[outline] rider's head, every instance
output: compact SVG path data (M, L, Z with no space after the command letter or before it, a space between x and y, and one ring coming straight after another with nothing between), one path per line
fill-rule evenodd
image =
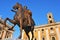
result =
M27 6L24 6L24 9L27 9Z

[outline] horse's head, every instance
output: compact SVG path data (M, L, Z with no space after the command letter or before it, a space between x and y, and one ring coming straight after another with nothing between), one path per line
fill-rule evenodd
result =
M21 11L22 9L22 5L18 3L15 3L17 4L13 6L13 9L16 10L17 9L18 11L19 7Z

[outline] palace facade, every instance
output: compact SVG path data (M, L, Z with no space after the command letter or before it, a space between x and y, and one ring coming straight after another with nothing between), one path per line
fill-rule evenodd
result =
M48 20L48 24L37 26L35 26L34 31L34 40L60 40L60 22L55 22L53 17L52 14L53 13L48 13L47 16ZM22 38L24 40L28 40L28 38L25 33L23 29L22 33L23 31ZM31 38L30 38L31 40L32 36L30 32L29 34Z
M4 40L8 38L12 38L12 35L14 31L13 29L11 30L8 29L12 26L9 26L8 23L6 28L4 24L4 19L3 21L1 17L0 19L0 40Z

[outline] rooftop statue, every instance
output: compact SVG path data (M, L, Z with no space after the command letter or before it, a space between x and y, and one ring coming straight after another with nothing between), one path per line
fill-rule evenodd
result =
M6 18L5 23L6 26L6 21L8 20L15 25L10 29L13 29L16 24L20 27L20 34L19 39L21 39L22 35L22 30L24 30L29 39L30 40L30 38L28 34L31 30L32 36L32 40L33 40L34 35L33 34L34 26L35 24L33 19L32 18L32 12L29 10L28 10L26 6L22 7L22 5L18 3L15 3L17 4L13 6L13 10L10 10L16 13L15 14L13 18L15 19L12 20L8 18Z

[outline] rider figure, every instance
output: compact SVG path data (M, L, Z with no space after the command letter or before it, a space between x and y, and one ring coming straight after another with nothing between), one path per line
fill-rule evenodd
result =
M28 8L27 10L27 6L24 6L24 15L27 20L28 27L29 26L31 26L31 23L32 13Z

